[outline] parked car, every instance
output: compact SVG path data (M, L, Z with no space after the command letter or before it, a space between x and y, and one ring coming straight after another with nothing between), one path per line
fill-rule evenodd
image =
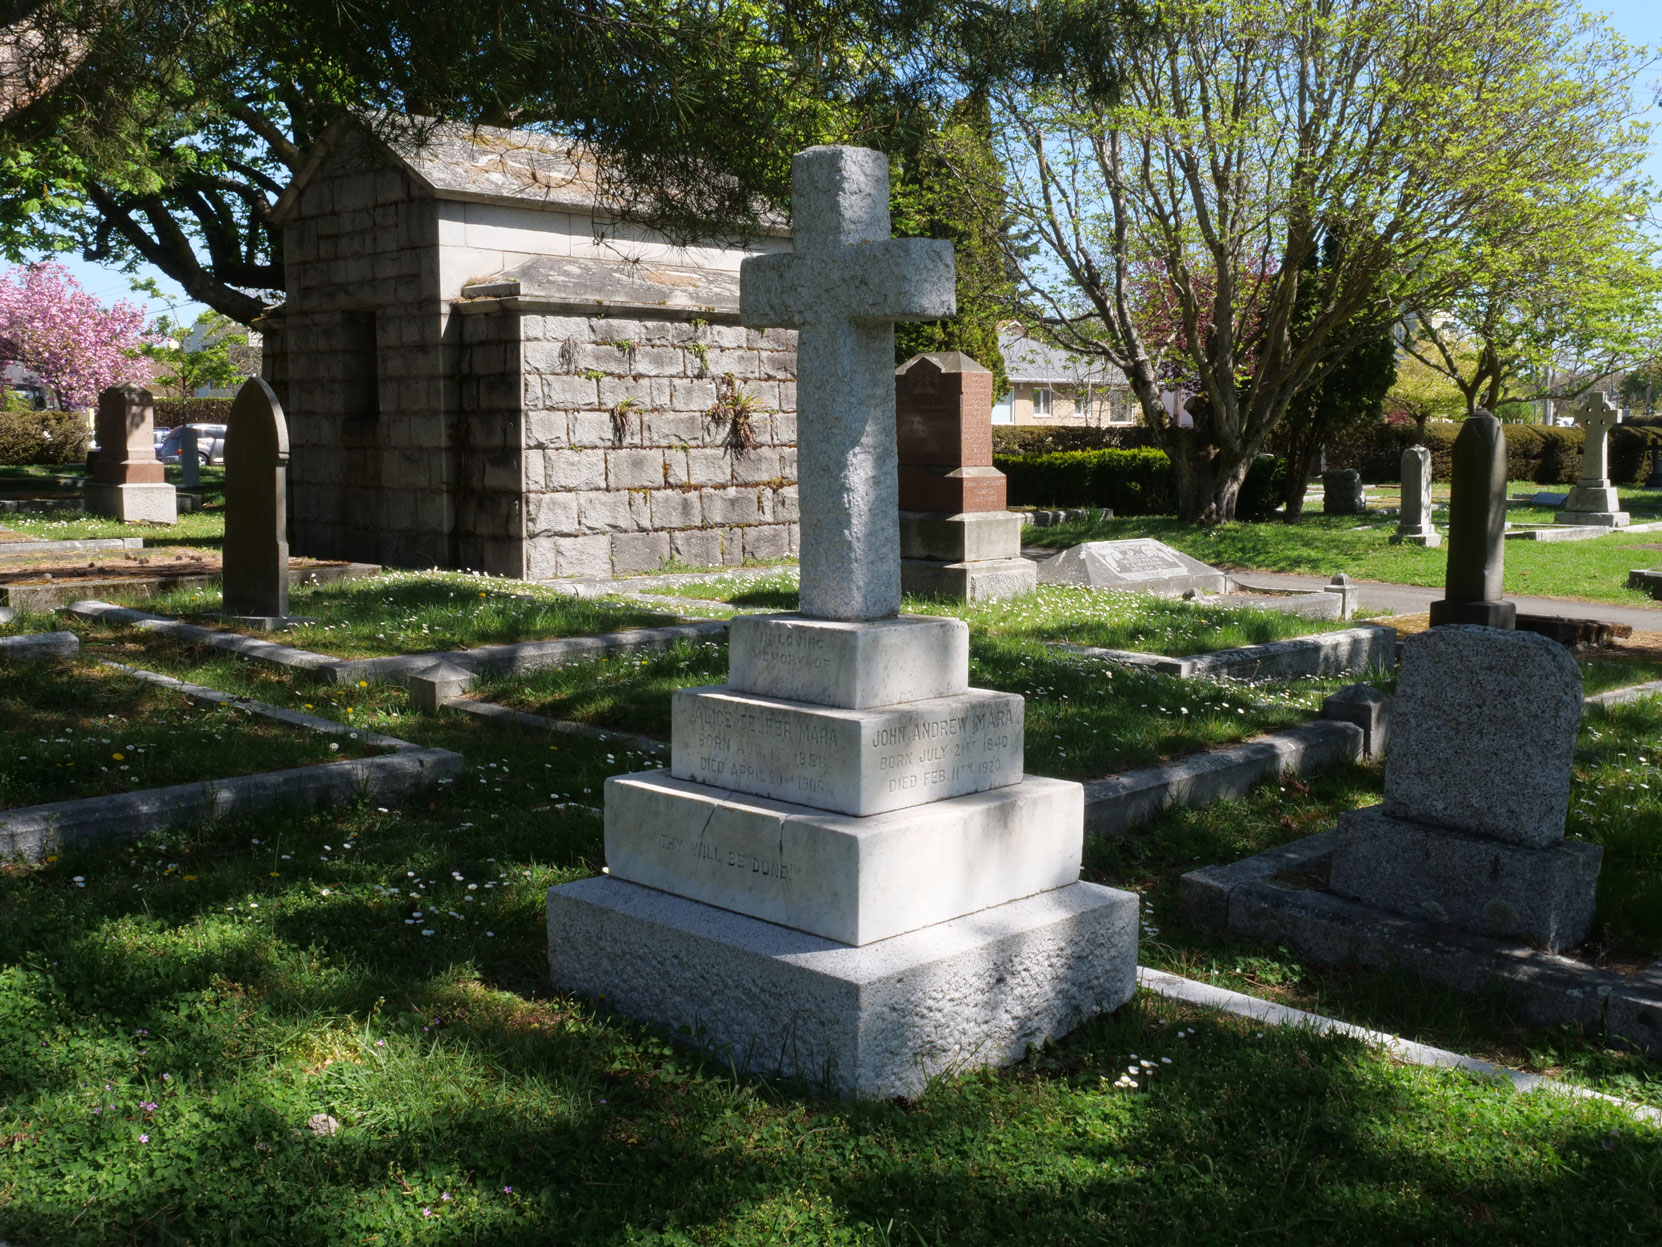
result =
M199 423L167 430L166 436L157 448L157 457L165 464L179 464L183 437L183 429L187 427L195 429L197 438L197 455L202 464L224 464L224 441L227 425Z

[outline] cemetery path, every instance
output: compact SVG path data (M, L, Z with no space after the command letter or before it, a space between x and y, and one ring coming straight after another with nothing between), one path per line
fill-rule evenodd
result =
M1662 631L1662 607L1639 607L1567 598L1507 595L1506 601L1514 602L1521 613L1566 616L1627 625L1643 631ZM1442 587L1417 586L1359 580L1355 582L1363 608L1387 610L1400 614L1424 613L1432 602L1445 596ZM1324 576L1261 572L1231 573L1232 578L1243 589L1270 591L1319 591L1329 580Z

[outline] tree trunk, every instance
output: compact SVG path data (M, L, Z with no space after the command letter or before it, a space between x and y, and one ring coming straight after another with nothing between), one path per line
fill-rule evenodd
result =
M1195 438L1184 438L1168 450L1176 473L1178 518L1185 522L1209 524L1228 522L1235 518L1238 494L1251 460L1247 455L1230 456L1222 449L1208 445Z

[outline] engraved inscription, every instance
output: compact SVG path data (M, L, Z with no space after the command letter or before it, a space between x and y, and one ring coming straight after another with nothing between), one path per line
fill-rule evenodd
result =
M1154 579L1187 572L1186 566L1173 552L1152 541L1130 540L1102 544L1096 547L1094 553L1103 560L1114 573L1126 580Z
M748 639L751 660L755 664L758 674L771 681L782 679L800 680L805 673L818 672L829 667L833 659L825 635L813 630L784 627L775 627L751 634Z
M699 865L709 864L719 871L734 870L741 871L758 879L768 879L780 883L795 882L793 869L777 857L764 856L738 849L724 848L703 836L689 844L687 836L661 832L658 837L659 848L666 857L689 857Z

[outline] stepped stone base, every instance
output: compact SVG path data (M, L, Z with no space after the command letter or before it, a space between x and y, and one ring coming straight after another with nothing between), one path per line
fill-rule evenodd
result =
M1569 840L1545 847L1531 847L1391 818L1370 807L1341 814L1328 887L1336 894L1425 921L1450 925L1487 937L1523 939L1554 952L1578 946L1591 931L1602 851L1598 845Z
M173 485L164 483L138 483L118 484L90 481L84 485L83 504L87 513L112 518L125 523L143 522L172 525L178 521L177 491Z
M901 580L903 592L913 595L964 601L981 601L1019 596L1034 591L1037 583L1037 564L1023 557L975 562L940 563L917 560L901 560Z
M672 698L672 772L677 778L851 815L872 815L1013 784L1022 778L1024 701L1019 695L980 689L898 705L856 710L734 692L728 685L679 689Z
M556 987L596 997L626 1016L654 1023L743 1072L783 1075L859 1098L916 1097L931 1077L1019 1061L1033 1047L1129 1000L1135 989L1138 903L1134 894L1080 882L857 949L605 876L554 888L548 894L549 971Z
M610 778L605 793L605 851L611 875L850 944L863 945L1077 881L1082 853L1083 788L1075 783L1035 777L996 790L867 817L855 817L680 780L658 771Z
M1584 525L1608 527L1626 527L1630 521L1629 513L1622 511L1617 489L1608 480L1580 482L1572 488L1562 509L1554 517L1556 523L1563 525Z
M1428 548L1439 548L1444 538L1433 528L1428 526L1422 529L1394 532L1389 538L1389 544L1412 544Z
M1562 525L1588 526L1614 528L1627 527L1631 520L1631 514L1623 511L1578 511L1562 510L1555 517L1555 522Z
M835 621L790 614L739 616L730 621L728 686L734 693L747 693L849 709L869 709L961 694L968 690L969 631L966 623L952 618L909 615L868 622Z
M1007 511L950 514L902 511L900 517L901 558L948 563L999 560L1020 556L1022 519L1019 514Z

